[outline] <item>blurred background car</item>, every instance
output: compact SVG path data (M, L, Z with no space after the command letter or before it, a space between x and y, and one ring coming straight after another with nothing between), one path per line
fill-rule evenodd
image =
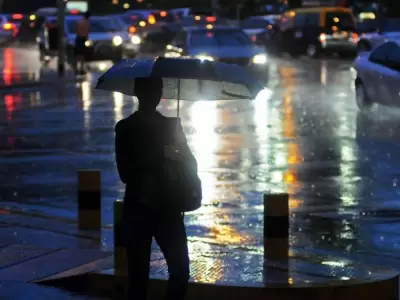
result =
M203 60L216 61L241 65L247 68L253 73L267 81L269 73L269 64L268 57L264 49L253 44L248 36L241 29L237 28L221 26L209 26L208 28L200 27L195 27L183 28L165 48L164 56L169 57L191 57L198 58Z
M108 61L117 62L125 57L135 57L138 53L140 48L139 44L133 42L128 32L122 23L120 23L119 19L112 16L92 16L89 35L89 39L86 43L87 50L85 60L89 62L98 61ZM37 40L40 56L40 60L44 63L48 62L57 54L58 46L58 35L59 35L56 16L45 17L44 27L40 32ZM68 64L75 65L75 43L77 23L83 16L70 16L65 17L65 31L67 58Z
M357 51L359 52L370 51L387 40L396 39L400 39L400 18L376 18L378 19L369 20L369 26L365 33L361 35L358 41L357 46Z
M7 15L2 14L1 16L0 14L0 43L5 43L11 41L17 36L19 29L20 24L20 20L24 17L23 16L22 14Z
M360 54L355 61L353 66L356 73L355 76L356 100L358 107L362 110L368 110L376 103L391 106L400 107L400 40L395 40L382 43L370 52L365 52Z
M158 27L158 30L150 32L147 34L143 43L142 48L144 52L155 53L162 52L167 44L169 44L176 34L184 28L195 27L204 28L218 26L225 26L230 27L235 26L235 22L233 22L229 19L212 16L195 15L193 16L190 15L170 23L166 23L162 26Z
M255 16L249 17L245 19L241 22L240 26L245 33L248 34L251 40L254 44L262 46L267 48L267 44L271 43L270 38L271 34L269 33L273 30L273 26L276 22L280 15L268 15L266 16Z

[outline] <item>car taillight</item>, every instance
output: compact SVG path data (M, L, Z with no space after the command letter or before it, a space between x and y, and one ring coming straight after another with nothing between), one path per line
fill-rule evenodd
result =
M19 20L23 19L23 15L21 14L13 14L12 17L12 19Z
M3 29L6 30L10 30L14 29L14 24L10 23L7 23L3 24Z
M129 33L133 33L131 34L136 33L137 29L135 26L130 26L128 29Z
M167 16L167 12L165 11L161 11L160 14L161 17L166 17Z
M208 16L205 18L206 22L215 22L216 21L216 17L212 16Z
M352 33L351 40L352 38L353 43L358 43L359 37L360 36L356 33Z
M70 12L70 14L79 14L80 12L80 11L76 9L72 9L68 12Z

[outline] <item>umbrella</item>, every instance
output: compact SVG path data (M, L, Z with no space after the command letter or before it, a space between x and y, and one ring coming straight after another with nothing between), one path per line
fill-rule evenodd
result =
M155 57L157 58L140 60L133 59L123 60L112 67L99 78L95 89L108 90L134 96L134 78L143 77L163 78L164 83L163 94L163 99L174 99L178 100L178 117L179 115L179 100L186 100L192 101L201 100L251 100L255 99L259 92L264 89L264 86L248 73L246 69L237 65L202 60L189 58L173 58Z

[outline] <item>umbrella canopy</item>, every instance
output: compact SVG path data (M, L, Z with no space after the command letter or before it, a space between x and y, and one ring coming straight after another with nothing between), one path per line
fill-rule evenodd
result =
M248 73L247 70L237 65L206 61L188 58L170 58L158 57L154 59L138 60L133 59L129 60L124 60L113 66L99 78L96 89L113 91L135 96L134 91L134 79L141 77L163 78L164 83L163 98L194 101L199 100L217 100L254 99L260 91L264 89L264 86Z

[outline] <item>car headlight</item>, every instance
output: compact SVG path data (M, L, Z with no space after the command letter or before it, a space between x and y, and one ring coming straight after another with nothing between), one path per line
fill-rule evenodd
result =
M131 43L135 44L136 45L140 44L141 42L141 38L139 36L133 35L131 38Z
M91 47L93 44L93 42L89 40L85 41L85 46L87 47Z
M254 64L265 64L267 61L267 56L264 54L258 54L254 56L252 60Z
M123 42L123 41L122 37L118 36L115 36L112 40L113 45L116 46L120 46Z
M214 61L214 58L208 55L196 55L195 58L200 59L202 61Z

